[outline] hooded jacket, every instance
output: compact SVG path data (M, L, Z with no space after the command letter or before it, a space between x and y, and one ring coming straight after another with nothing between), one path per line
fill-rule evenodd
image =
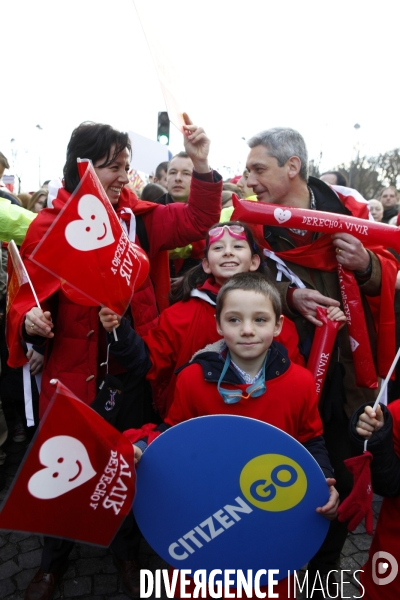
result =
M174 400L165 420L167 424L172 426L192 418L209 415L220 414L234 415L254 418L272 425L287 433L305 446L318 462L326 477L332 477L332 470L322 437L322 423L319 413L314 379L308 370L291 362L286 349L276 341L272 342L265 369L266 392L258 397L242 397L240 401L234 404L228 404L223 401L217 387L225 362L224 341L221 340L196 353L192 360L178 372ZM241 382L234 368L230 365L221 384L226 389L242 389L245 395L248 385Z

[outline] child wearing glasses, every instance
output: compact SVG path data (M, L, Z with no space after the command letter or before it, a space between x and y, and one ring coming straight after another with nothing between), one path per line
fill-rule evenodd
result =
M173 399L176 377L174 373L176 369L187 363L196 351L220 339L215 320L215 309L216 297L222 285L235 274L243 272L264 272L262 264L262 255L256 244L250 229L241 223L236 221L216 224L208 232L205 245L205 255L201 264L187 272L183 278L175 286L172 292L172 305L161 313L158 325L143 338L151 361L151 367L146 376L152 382L154 398L161 416L164 418ZM137 358L141 339L125 320L120 318L107 308L102 308L99 315L102 323L107 332L111 332L113 327L117 327L118 341L115 341L112 335L107 335L111 354L124 368L132 369ZM295 325L285 317L278 340L288 349L290 359L304 366L304 360L298 349L298 338Z

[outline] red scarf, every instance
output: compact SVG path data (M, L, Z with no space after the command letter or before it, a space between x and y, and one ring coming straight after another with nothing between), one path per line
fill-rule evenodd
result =
M217 283L215 281L213 276L211 276L199 287L199 291L200 290L208 291L212 293L216 296L221 288L221 286Z
M381 264L381 295L377 297L366 297L374 318L377 335L377 365L379 376L385 377L390 367L396 352L394 303L395 283L398 269L397 262L391 253L386 250L383 246L369 245L368 249L375 253ZM286 262L291 262L309 268L330 272L337 272L337 262L335 248L332 243L331 236L323 234L312 243L307 245L282 252L276 252L277 256ZM253 229L257 241L261 246L273 250L264 238L262 225L255 225ZM230 219L235 220L235 211Z

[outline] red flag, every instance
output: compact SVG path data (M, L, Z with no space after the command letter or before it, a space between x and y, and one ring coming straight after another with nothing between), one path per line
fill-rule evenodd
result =
M57 387L48 411L42 420L29 452L22 464L0 514L0 529L15 530L61 537L104 546L109 545L125 517L131 510L135 488L135 477L133 446L127 439L87 405L82 402L61 383L57 382Z
M19 254L18 248L12 239L8 245L8 273L7 296L7 302L6 311L7 315L18 295L18 301L25 298L31 306L40 305L28 274ZM7 346L10 352L14 345L16 346L15 350L18 354L21 348L20 337L10 330L9 321L7 318L6 333Z
M35 263L70 285L75 292L68 291L69 297L78 304L104 305L122 315L129 304L135 289L139 288L149 273L149 261L144 251L130 240L124 231L115 212L100 183L91 162L85 159L78 162L78 167L81 177L80 183L29 258Z
M7 303L6 312L8 313L9 309L23 285L28 284L30 289L25 290L32 295L32 303L40 307L38 299L29 277L14 240L11 240L7 247L9 259L8 264L8 276L7 299Z

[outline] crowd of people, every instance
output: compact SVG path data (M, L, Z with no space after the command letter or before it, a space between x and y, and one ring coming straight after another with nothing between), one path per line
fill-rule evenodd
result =
M321 585L311 597L326 598L334 589L331 573L339 569L340 554L347 536L347 524L337 520L337 507L352 491L353 480L343 461L359 452L363 438L372 436L381 467L372 471L379 492L391 497L383 507L379 532L382 540L400 514L400 474L398 376L390 388L388 408L370 412L378 390L357 383L353 340L349 334L338 272L342 269L350 273L360 299L358 307L365 315L364 339L370 344L375 365L381 364L378 350L385 347L389 356L396 344L399 256L382 245L371 246L349 233L322 234L307 230L251 223L239 218L241 200L332 213L398 225L399 195L393 186L383 188L379 199L364 200L357 191L349 188L342 172L330 171L318 178L309 176L307 146L299 132L285 127L263 131L250 139L245 171L227 182L208 163L210 142L204 130L187 119L184 129L184 150L160 165L138 198L127 183L132 151L128 135L105 124L83 123L72 132L60 187L18 197L0 187L1 235L3 240L1 398L13 410L11 435L18 441L30 440L52 398L51 379L59 379L87 405L116 388L122 393L121 407L113 425L133 442L138 463L150 440L142 426L152 423L156 434L193 417L217 414L245 415L269 423L292 435L314 456L326 478L329 500L315 510L330 521L329 531L320 549L307 565L309 581L318 577ZM151 274L134 295L123 318L107 307L79 305L58 280L28 259L79 184L77 158L90 158L99 181L131 240L143 248L150 259ZM58 581L66 571L73 541L45 536L41 566L26 589L25 600L48 600L54 595ZM9 307L7 325L16 344L5 347L6 243L13 238L20 247L20 253L40 301L40 308L25 301ZM138 551L141 535L132 513L125 520L110 546L127 595L140 598ZM323 325L316 312L325 309L328 319L338 322L338 332L323 391L318 398L314 378L306 367L317 328ZM23 368L30 374L34 424L28 428ZM379 589L370 576L371 558L366 566L366 599L379 598ZM7 424L0 409L0 464L7 459L1 445L7 437ZM386 586L386 598L393 599L400 589L396 582ZM382 470L389 471L392 485L382 486ZM388 313L377 318L383 299ZM279 597L284 598L287 584L281 581ZM0 152L1 167L9 168L7 160ZM400 547L391 535L391 548ZM101 385L108 377L108 385L100 392ZM381 448L392 447L387 457ZM17 224L17 236L10 223Z

